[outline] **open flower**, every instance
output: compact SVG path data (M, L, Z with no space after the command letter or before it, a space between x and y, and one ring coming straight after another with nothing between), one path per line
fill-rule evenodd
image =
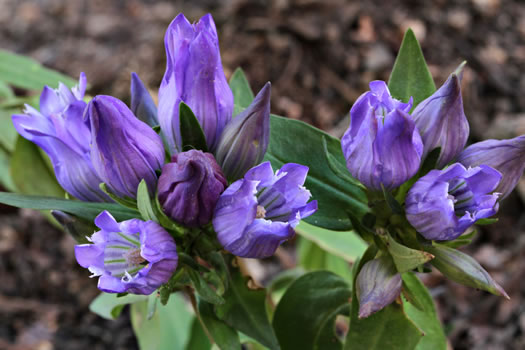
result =
M412 99L406 104L392 98L385 82L381 81L371 81L370 86L370 91L361 95L352 107L350 113L351 121L350 126L344 135L341 142L343 152L349 172L369 189L378 190L396 188L413 176L419 170L423 148L421 138L409 113L412 106Z
M226 179L212 154L195 150L175 154L172 158L172 162L165 164L158 182L158 195L159 201L165 213L174 220L191 227L202 226L210 222L216 204L220 195L227 185Z
M406 215L409 222L426 238L430 240L453 240L459 236L479 219L490 217L496 213L499 207L498 198L500 193L492 193L497 187L502 177L500 172L486 165L467 169L458 162L443 170L433 170L418 180L409 191L406 198Z
M220 57L218 38L216 28L211 15L205 15L195 24L191 24L183 14L179 14L168 27L165 37L165 44L167 59L167 67L159 91L159 97L158 116L161 128L171 154L181 152L181 141L179 115L179 106L181 101L185 102L191 109L200 123L204 132L209 150L214 151L219 141L220 136L225 126L232 117L234 103L233 94L228 84L224 74Z
M91 163L90 152L91 135L89 129L89 125L82 119L86 104L83 100L86 87L86 76L81 72L78 86L72 89L60 83L59 88L55 90L45 86L40 97L40 112L26 104L24 114L12 115L13 124L20 135L36 144L50 157L58 183L69 193L80 200L96 202L111 200L99 188L100 180Z
M87 268L93 273L92 277L100 276L97 287L104 292L117 293L150 294L164 283L168 281L177 267L178 259L175 242L168 232L155 222L132 219L118 223L109 212L104 211L95 218L95 223L101 230L88 237L92 244L84 244L75 246L75 255L78 262L81 266Z
M144 179L151 194L155 191L157 180L156 170L160 170L164 162L165 152L161 138L150 126L136 118L128 107L121 101L114 97L98 95L88 105L86 114L91 126L92 143L91 156L94 168L100 178L109 188L112 192L122 197L136 197L138 184Z
M243 178L230 185L220 197L215 210L212 222L219 241L225 249L237 256L252 258L263 258L272 255L280 244L294 236L294 228L302 218L312 215L317 209L317 200L307 203L312 194L303 186L309 167L292 163L285 164L275 174L269 162L264 162L248 171Z

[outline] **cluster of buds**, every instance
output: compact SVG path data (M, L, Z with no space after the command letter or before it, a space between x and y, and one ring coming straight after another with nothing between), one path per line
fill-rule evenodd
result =
M363 265L357 278L357 294L360 304L359 317L365 317L380 310L395 300L401 292L401 273L406 272L396 264L396 255L389 252L390 247L384 233L394 236L408 250L419 250L431 259L430 263L452 280L507 297L504 291L475 260L456 250L443 245L443 241L451 241L457 239L479 220L487 218L497 213L500 200L508 195L516 185L525 168L525 135L509 140L488 140L474 144L464 149L469 133L469 125L464 112L461 94L462 64L457 69L437 91L414 108L411 99L406 104L393 98L385 82L375 81L370 83L370 91L363 94L350 110L351 125L342 138L341 144L349 172L367 187L372 210L378 220L373 228L372 241L379 249L376 258L367 262ZM432 162L434 169L425 173L423 162ZM377 205L378 197L383 202L387 205ZM394 209L388 204L398 200ZM425 264L428 260L421 260L419 265Z
M316 200L308 203L311 195L303 186L309 168L296 164L286 164L275 175L269 163L261 163L268 147L270 130L270 83L266 84L248 107L234 117L234 98L222 68L217 31L211 15L206 15L193 25L180 13L168 27L165 37L167 68L160 87L158 108L139 77L133 72L131 82L131 108L115 97L99 95L85 103L86 77L82 72L78 86L72 90L61 84L57 90L46 87L41 95L40 112L28 106L23 114L13 116L13 122L19 134L40 146L50 156L59 184L71 195L82 201L117 202L138 207L140 184L145 181L150 196L157 199L159 209L176 226L188 231L216 232L215 240L225 249L238 256L260 258L272 255L280 244L292 237L299 220L314 213L317 208ZM105 292L149 294L168 281L176 270L178 261L176 245L169 224L164 227L155 221L134 219L118 222L107 212L102 212L94 222L101 230L88 237L89 243L76 246L77 262L99 277L99 288ZM204 149L183 149L180 109L182 103L188 106L199 124L206 142ZM160 134L155 130L160 125Z

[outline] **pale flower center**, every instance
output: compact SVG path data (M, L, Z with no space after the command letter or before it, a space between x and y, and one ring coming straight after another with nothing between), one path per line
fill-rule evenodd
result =
M131 249L125 253L123 255L127 262L128 266L136 266L146 261L140 254L140 249L138 248L134 248L136 249Z
M257 219L261 219L265 218L266 212L265 208L263 206L259 205L257 207L256 213L256 217Z

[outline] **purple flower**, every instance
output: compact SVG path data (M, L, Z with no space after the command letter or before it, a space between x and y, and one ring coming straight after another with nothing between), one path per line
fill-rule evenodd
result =
M392 98L384 81L372 81L370 85L370 91L360 96L351 109L350 113L351 125L342 138L342 150L346 159L347 167L351 174L367 187L374 190L391 189L396 188L413 176L418 170L420 165L423 146L420 136L411 117L408 113L412 106L412 99L406 104Z
M192 110L199 121L204 132L209 150L214 151L218 143L222 131L232 116L233 110L233 95L224 74L220 57L218 38L215 25L210 14L206 15L193 25L180 13L172 22L168 28L165 37L165 43L167 59L166 71L159 90L159 120L161 128L171 154L182 152L179 119L179 105L181 101L185 102Z
M264 162L248 171L243 178L230 185L220 197L215 210L212 222L219 241L225 249L237 256L252 258L263 258L272 255L280 244L292 237L295 233L293 229L301 219L311 215L317 210L317 201L307 202L311 196L310 192L303 186L309 168L302 165L291 163L286 164L274 174L273 170L269 162Z
M511 139L503 140L488 140L476 143L466 148L459 156L457 161L464 165L473 167L483 164L490 166L501 172L503 177L496 189L496 191L501 193L501 198L505 198L515 187L524 171L525 167L525 135Z
M464 113L463 104L461 93L461 80L465 63L463 63L452 73L444 84L433 94L418 105L412 113L413 118L422 138L424 147L423 152L423 159L435 148L441 148L440 154L435 167L442 168L451 161L463 150L469 135L469 125L466 117Z
M196 150L192 150L185 152L179 153L172 156L172 163L164 164L158 185L158 199L165 213L174 220L187 226L193 227L202 226L210 222L217 201L227 185L226 179L212 154Z
M225 128L216 152L217 161L221 166L229 180L236 180L242 177L248 170L262 161L268 146L270 129L270 98L271 86L268 82L254 99L250 106L232 120Z
M149 92L144 85L137 74L133 72L131 75L131 111L137 118L151 126L156 126L159 124L157 114L157 108Z
M453 240L459 236L479 219L490 217L496 213L499 206L498 201L499 193L493 193L502 177L500 172L486 165L467 169L458 162L443 170L433 170L418 180L409 191L406 198L406 213L408 221L426 238L430 240Z
M157 183L156 170L160 170L164 162L165 154L161 138L151 127L136 118L128 107L121 101L113 97L100 95L95 97L88 105L86 113L91 126L92 144L91 154L93 165L100 178L114 194L124 197L136 198L137 188L141 180L145 180L151 193L153 193Z
M24 114L12 115L13 124L20 135L36 144L45 151L50 158L58 181L63 188L72 195L80 200L96 202L111 200L99 188L100 180L93 168L90 158L90 148L91 136L88 124L82 119L86 104L83 100L86 87L86 76L81 72L78 86L71 90L63 84L59 83L59 88L55 90L45 86L40 97L40 112L26 104Z
M75 255L78 263L92 272L92 277L100 276L97 287L104 292L113 293L122 293L127 292L137 294L150 294L164 283L168 281L177 267L178 257L175 242L168 232L155 222L133 219L117 223L108 211L104 211L95 218L95 223L101 230L93 234L89 239L92 243L75 246Z
M360 271L356 280L356 293L359 303L359 309L358 318L365 318L389 305L400 295L402 284L402 280L401 276L397 271L392 260L389 256L384 255L378 258L371 260L364 264Z

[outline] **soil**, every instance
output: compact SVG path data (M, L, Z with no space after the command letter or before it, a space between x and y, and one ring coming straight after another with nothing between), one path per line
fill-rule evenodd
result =
M525 133L525 61L525 3L520 0L465 0L405 1L371 0L364 2L337 0L262 0L126 1L0 0L0 41L2 48L31 56L46 65L73 76L86 71L92 94L110 94L128 101L130 73L134 70L152 90L157 90L165 69L163 38L167 25L180 11L194 21L207 12L213 13L219 32L223 63L228 77L238 65L245 70L256 92L268 80L272 82L272 112L306 121L339 137L347 127L349 107L373 79L387 80L405 29L411 27L418 38L438 87L463 59L468 61L463 81L464 107L470 123L472 142L487 138L509 138ZM97 294L96 283L74 261L72 239L48 224L38 212L0 207L0 349L133 349L137 347L126 314L114 322L106 321L88 312L89 301ZM517 191L506 199L501 206L498 223L481 229L475 240L465 251L479 260L510 295L510 301L448 282L437 272L423 277L434 295L452 347L456 349L525 349L525 234L525 184L522 180Z

